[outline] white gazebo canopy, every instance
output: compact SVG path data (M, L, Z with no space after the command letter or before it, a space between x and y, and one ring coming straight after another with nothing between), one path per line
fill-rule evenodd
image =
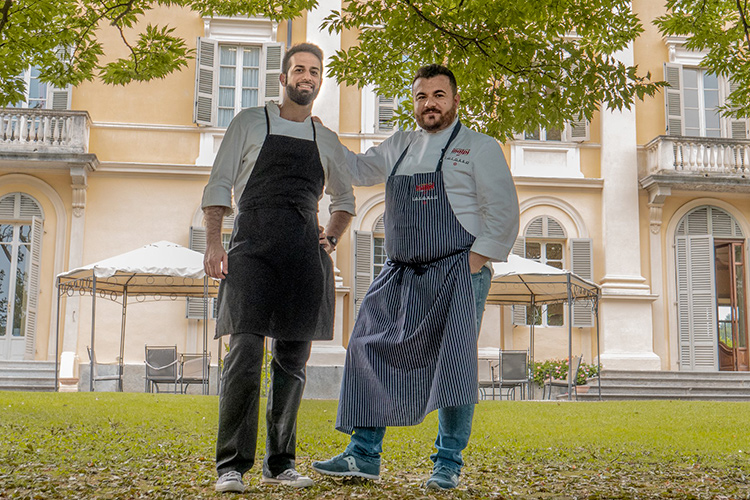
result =
M598 285L581 278L574 273L515 255L509 255L507 262L493 263L494 274L487 300L488 304L504 305L535 306L544 304L567 303L568 309L568 359L572 361L572 310L574 302L582 300L589 301L594 311L596 331L597 353L599 349L598 307L600 292ZM530 335L530 361L534 363L534 321L529 325ZM573 376L572 371L572 363L569 362L568 386L568 397L571 398ZM600 372L599 355L597 354L597 364Z
M160 241L129 252L57 275L58 299L58 326L56 351L59 351L59 321L61 296L76 293L91 293L92 301L90 391L94 390L94 368L96 300L97 296L115 301L122 297L122 320L120 338L119 375L119 389L122 390L122 380L126 315L128 299L133 297L139 302L151 297L195 297L204 299L203 344L203 355L207 356L207 327L209 312L208 299L218 294L219 281L207 276L203 269L203 254L167 241ZM56 352L56 363L59 363L59 352ZM204 394L208 388L204 382ZM59 375L59 366L56 371Z
M58 285L61 289L70 289L90 292L96 281L96 291L108 295L150 296L204 297L204 287L203 254L174 243L161 241L57 275ZM219 280L209 279L207 292L209 297L215 297L218 292Z

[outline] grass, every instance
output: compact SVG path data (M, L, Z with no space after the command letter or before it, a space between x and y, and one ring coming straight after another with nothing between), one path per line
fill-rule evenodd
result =
M380 482L346 481L318 477L310 469L311 461L339 454L349 439L334 429L336 401L305 401L300 411L298 435L298 468L316 479L316 486L301 491L260 485L257 465L244 477L250 488L242 497L277 499L508 498L621 499L637 498L750 499L750 403L683 402L678 401L582 403L482 401L477 409L471 443L464 456L467 463L459 490L429 495L422 486L432 466L429 459L437 423L434 413L420 426L388 429ZM97 393L40 393L0 392L0 499L132 499L221 498L213 490L214 476L213 450L217 421L217 398L201 396ZM257 454L262 459L262 443Z

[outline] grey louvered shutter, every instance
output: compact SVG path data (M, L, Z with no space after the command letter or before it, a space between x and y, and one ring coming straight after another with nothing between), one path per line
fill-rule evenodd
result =
M358 313L362 300L367 292L373 279L373 240L372 233L364 231L355 231L355 315Z
M393 131L394 127L392 120L396 106L396 98L390 98L378 95L376 103L376 121L374 129L377 133L387 133Z
M24 329L25 341L25 349L24 360L34 360L35 356L35 346L37 323L37 317L40 276L43 229L43 221L39 218L33 216L31 227L31 235L30 256L28 274L27 304L24 311L25 319Z
M49 84L47 90L47 108L49 109L62 111L63 110L69 110L71 107L71 86L67 86L64 88L59 88Z
M219 62L218 57L218 43L216 40L200 37L197 40L196 63L195 100L193 121L199 125L212 126L216 126L216 107L214 104L214 98L217 86L218 66Z
M570 241L571 265L570 270L579 277L593 282L593 243L591 239L587 238L572 238ZM592 305L590 300L580 300L574 302L572 309L572 325L575 327L590 327L594 326L594 319L592 309Z
M579 119L571 121L568 124L570 132L570 140L573 142L585 142L590 140L590 124L588 120L584 117L579 117Z
M514 305L512 308L512 325L527 325L527 306ZM525 237L518 237L515 242L510 253L525 258Z
M746 118L742 118L726 117L728 137L732 139L747 139L750 126L750 121ZM731 107L731 103L729 100L729 94L740 88L741 84L730 79L725 79L725 85L727 100L726 104Z
M678 331L679 343L679 359L680 369L685 371L718 370L716 309L714 283L715 279L713 237L708 235L680 236L676 237Z
M265 82L264 89L264 103L273 102L279 103L281 99L281 84L279 78L281 74L283 57L283 44L274 42L273 43L263 43L263 52L265 56L265 65L264 76Z
M682 85L683 77L682 66L677 64L665 63L664 68L665 79L668 85L665 89L666 129L667 135L674 136L679 136L684 135L684 122L683 118L684 114L684 104Z
M206 249L206 231L204 227L196 226L190 227L190 234L189 245L191 250L204 254ZM186 318L199 320L204 319L204 302L203 298L195 297L188 297L186 307ZM215 300L212 298L208 298L209 318L216 318L216 313L214 305Z

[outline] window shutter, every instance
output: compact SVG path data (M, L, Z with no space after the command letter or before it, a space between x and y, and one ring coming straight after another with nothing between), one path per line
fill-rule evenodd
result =
M200 253L204 254L206 250L206 231L204 227L197 226L191 226L190 231L189 247L193 250Z
M216 126L216 108L214 104L214 95L216 91L218 70L218 42L207 38L197 37L196 66L195 100L194 113L194 122L199 125L210 126Z
M363 231L355 231L355 315L358 313L362 300L367 292L373 279L373 246L372 233Z
M677 64L665 63L664 68L665 79L669 86L665 88L666 128L667 135L674 136L679 136L684 135L683 110L683 101L682 88L681 84L683 79L682 66Z
M692 371L707 370L718 370L716 310L714 287L714 248L713 237L708 235L699 236L677 236L676 241L678 312L679 357L680 369Z
M585 142L590 140L590 122L583 116L578 119L570 122L569 121L568 125L570 133L570 140L573 142Z
M742 118L726 117L727 129L727 136L732 139L748 139L748 132L750 128L750 121L746 118ZM729 95L740 87L740 84L730 79L725 80L726 97L727 105L731 106L731 102L729 100Z
M593 280L593 244L592 239L586 238L571 238L570 242L571 258L571 271L581 278L591 281ZM590 327L594 326L594 319L590 300L580 300L573 303L572 312L572 325L575 327Z
M265 67L264 76L265 80L264 103L273 102L280 102L281 96L281 85L279 79L281 73L283 56L283 44L274 42L275 43L264 43L263 48L265 56Z
M40 276L42 242L43 232L43 221L39 218L33 216L31 227L31 240L27 300L24 313L25 317L24 333L25 337L25 360L33 360L35 357L35 337L37 322L37 316Z
M396 106L396 98L390 98L378 95L376 104L377 110L376 114L377 118L377 122L375 123L374 130L381 133L388 133L393 131L395 125L390 121L393 117Z
M206 251L206 231L204 227L191 226L190 233L189 245L191 249L202 254ZM204 307L203 298L195 297L188 297L186 307L186 318L204 320ZM208 304L209 310L209 317L215 319L216 317L216 311L214 305L215 299L209 298Z
M527 325L527 306L514 305L512 307L512 325ZM525 237L518 237L515 242L510 253L525 258Z
M47 109L58 110L69 110L71 107L71 86L66 86L66 88L58 88L48 83L47 90Z

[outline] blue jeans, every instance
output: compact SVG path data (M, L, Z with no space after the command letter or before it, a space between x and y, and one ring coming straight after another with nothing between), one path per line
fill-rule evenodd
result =
M470 437L475 404L469 404L460 406L442 408L438 410L439 427L435 445L437 452L430 457L436 467L443 466L459 472L463 465L462 452L468 444ZM368 427L366 428L355 428L345 452L369 463L379 464L382 451L382 443L386 431L386 427ZM483 267L481 271L471 275L476 308L477 334L480 328L483 313L492 278L492 273L487 267Z

